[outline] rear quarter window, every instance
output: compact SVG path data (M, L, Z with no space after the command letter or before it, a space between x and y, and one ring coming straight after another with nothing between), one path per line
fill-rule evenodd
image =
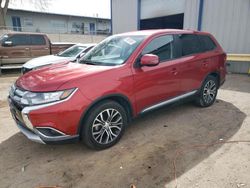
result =
M217 47L213 40L208 36L206 35L198 35L198 37L202 46L204 51L210 51L216 48Z
M46 43L44 36L40 35L32 35L30 36L31 40L31 45L45 45Z

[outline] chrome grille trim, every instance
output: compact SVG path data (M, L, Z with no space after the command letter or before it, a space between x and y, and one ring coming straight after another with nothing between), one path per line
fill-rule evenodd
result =
M9 95L11 98L11 99L20 104L21 104L21 99L25 94L27 91L22 90L18 88L14 85L12 85L10 90Z
M21 97L25 95L24 94L27 92L25 91L23 91L19 89L16 89L14 93L15 94L16 94Z

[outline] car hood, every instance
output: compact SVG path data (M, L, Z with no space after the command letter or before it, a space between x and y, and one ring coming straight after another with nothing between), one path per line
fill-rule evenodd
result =
M31 71L25 74L18 78L16 82L16 86L26 90L37 92L51 91L55 91L66 82L70 81L91 75L107 70L111 69L114 67L112 66L102 66L73 63L67 62L69 63L62 63L54 65Z
M46 55L48 56L44 56L32 59L26 62L23 66L24 67L28 69L33 69L38 67L52 64L61 63L67 61L74 61L75 59L75 57L62 57L54 55Z

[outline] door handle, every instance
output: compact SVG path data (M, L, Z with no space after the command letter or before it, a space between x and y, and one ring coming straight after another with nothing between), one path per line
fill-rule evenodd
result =
M206 59L202 61L202 66L204 67L208 67L209 60Z
M31 48L25 48L25 50L29 50Z
M176 68L172 68L171 73L175 75L177 75L177 73L178 73Z
M208 62L204 62L202 63L203 67L208 67Z
M47 48L43 48L46 50L50 49L46 47Z

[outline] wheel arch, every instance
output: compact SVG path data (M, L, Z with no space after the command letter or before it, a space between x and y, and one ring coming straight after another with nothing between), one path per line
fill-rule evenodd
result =
M208 76L212 76L216 78L218 82L218 87L220 87L220 73L218 71L215 71L208 73L202 81L200 88L204 82L207 78Z
M129 99L125 96L121 94L111 94L109 95L103 96L93 101L86 110L82 113L78 127L78 134L81 135L80 133L81 133L83 125L87 117L90 112L94 107L102 102L107 100L111 100L116 102L123 106L127 114L128 119L129 123L134 116L134 110L132 105Z
M221 80L219 72L215 71L216 72L212 72L208 74L208 76L212 76L216 78L218 82L218 87L220 87L220 78Z

